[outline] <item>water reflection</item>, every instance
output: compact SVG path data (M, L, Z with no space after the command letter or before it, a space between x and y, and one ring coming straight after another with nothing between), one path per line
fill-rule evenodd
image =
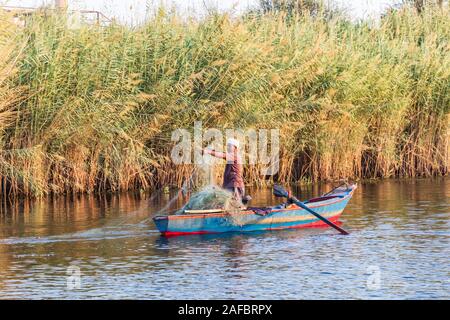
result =
M3 205L0 211L0 298L251 298L391 298L449 298L450 272L448 265L449 247L450 179L388 181L361 184L342 216L343 225L352 233L348 236L340 236L330 228L286 231L200 235L166 238L157 233L149 217L164 208L172 198L171 210L181 206L185 200L174 193L166 195L136 194L131 193L112 196L82 196L33 201L24 201L13 206ZM82 288L77 290L68 290L66 286L67 267L77 265L82 270ZM278 203L269 190L251 190L254 205L266 205ZM304 200L329 190L330 185L318 185L295 190ZM379 270L379 284L373 288L367 286L375 271Z

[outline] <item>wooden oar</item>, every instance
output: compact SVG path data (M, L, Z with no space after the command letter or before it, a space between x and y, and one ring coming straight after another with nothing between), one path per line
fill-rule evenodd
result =
M330 226L334 228L344 235L348 235L349 233L335 224L330 221L316 212L312 210L302 202L297 199L298 198L293 197L289 197L289 193L281 186L279 185L275 185L273 191L274 191L274 195L278 197L284 197L289 199L294 203L300 207L304 209L310 213Z

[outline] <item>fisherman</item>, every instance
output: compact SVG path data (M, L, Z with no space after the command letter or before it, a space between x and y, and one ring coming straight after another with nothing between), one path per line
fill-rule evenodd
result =
M239 144L239 140L231 138L227 140L227 148L226 153L220 152L214 150L206 149L204 151L205 154L208 154L221 159L226 159L226 164L224 172L223 183L223 188L231 192L236 199L243 201L244 204L251 199L249 196L245 197L245 189L243 179L243 169L242 160L238 152Z

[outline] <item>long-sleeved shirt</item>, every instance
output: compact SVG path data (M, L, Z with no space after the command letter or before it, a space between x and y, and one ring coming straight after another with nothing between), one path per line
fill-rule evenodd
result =
M204 152L218 158L224 159L228 160L227 161L224 172L223 183L223 188L244 188L243 173L243 167L241 159L237 152L233 153L225 153L206 149Z

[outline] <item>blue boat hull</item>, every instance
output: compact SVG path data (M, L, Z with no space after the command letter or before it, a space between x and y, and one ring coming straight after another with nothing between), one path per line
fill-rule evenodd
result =
M155 225L162 234L168 236L192 234L236 232L245 232L267 230L273 230L295 228L318 227L326 226L326 224L309 213L305 210L300 208L295 205L291 205L286 208L281 208L273 207L270 213L263 215L258 214L252 210L248 210L237 212L206 213L202 214L170 215L157 216L153 218ZM325 196L309 200L305 204L318 213L331 221L337 221L339 217L342 213L356 188L356 184L348 187L336 189Z

